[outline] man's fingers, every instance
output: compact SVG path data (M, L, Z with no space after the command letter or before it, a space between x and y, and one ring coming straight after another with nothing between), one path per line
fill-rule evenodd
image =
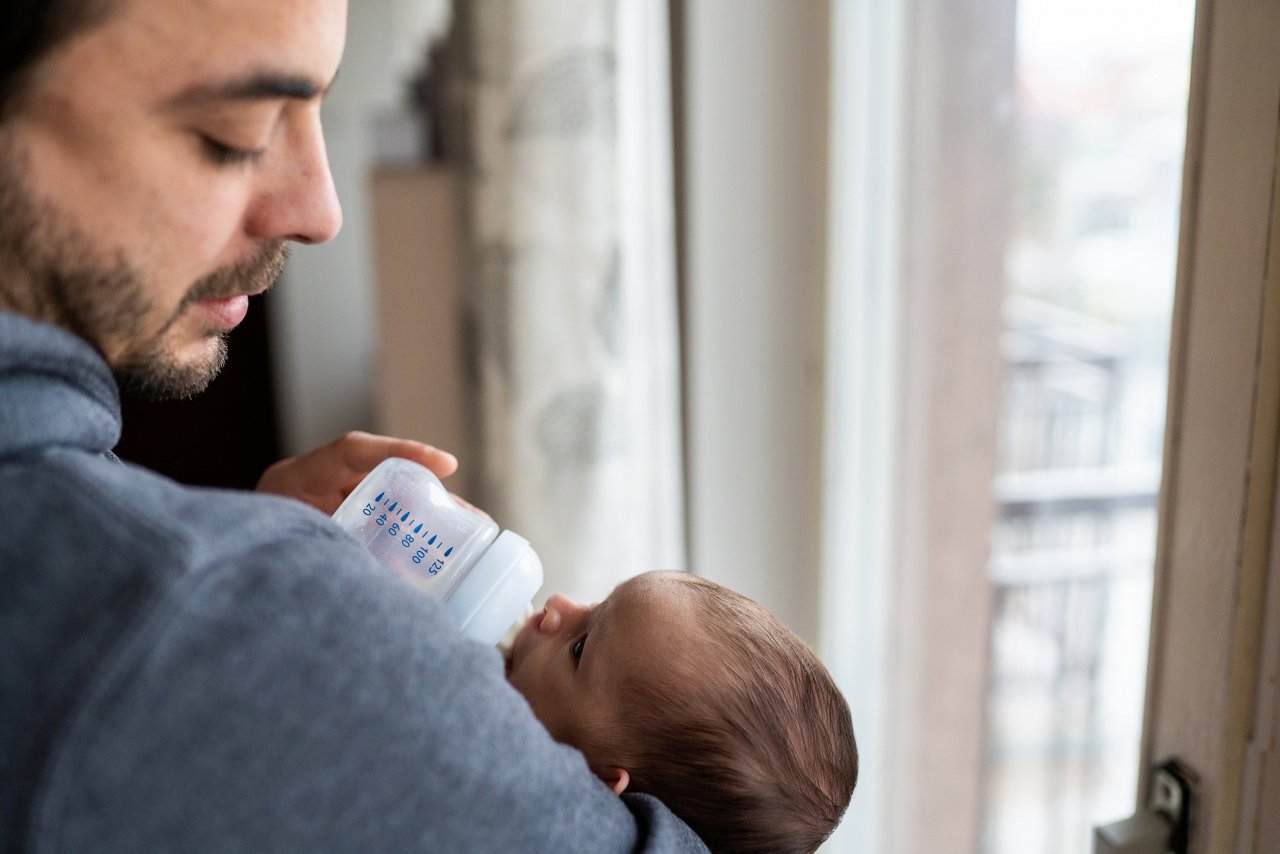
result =
M421 442L355 431L344 435L333 444L339 452L344 466L362 476L382 461L390 457L402 457L418 463L426 467L439 477L445 477L455 472L459 463L452 454Z
M459 496L455 493L449 493L455 502L474 513L492 521L492 516L485 511L477 507Z
M360 432L351 432L313 451L286 459L268 468L259 480L257 489L301 500L331 515L343 500L373 468L389 457L401 457L421 464L442 478L457 470L458 462L453 455L420 442Z

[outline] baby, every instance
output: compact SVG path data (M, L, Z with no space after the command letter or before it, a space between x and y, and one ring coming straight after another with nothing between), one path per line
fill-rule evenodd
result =
M603 603L587 607L560 595L553 595L517 636L507 662L508 677L555 739L580 749L592 770L618 794L628 789L652 794L670 807L716 852L813 852L837 825L850 800L857 776L858 757L848 706L819 659L798 637L755 602L707 580L677 572L652 572L621 583Z

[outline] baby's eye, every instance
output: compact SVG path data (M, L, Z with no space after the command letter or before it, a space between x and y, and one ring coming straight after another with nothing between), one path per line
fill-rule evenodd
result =
M575 642L571 647L571 654L575 661L580 660L585 645L586 635L584 637Z

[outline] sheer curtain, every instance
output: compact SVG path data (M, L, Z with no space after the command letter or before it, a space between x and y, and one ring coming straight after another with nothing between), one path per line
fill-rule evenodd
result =
M684 568L684 535L674 268L668 44L665 5L641 0L455 0L450 95L461 140L464 239L484 475L480 499L497 520L531 540L547 570L544 594L558 591L598 599L621 579L652 568Z

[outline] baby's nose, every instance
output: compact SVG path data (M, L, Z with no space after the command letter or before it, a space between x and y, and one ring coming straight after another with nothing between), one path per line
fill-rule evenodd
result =
M545 633L554 633L560 629L564 620L572 621L585 609L583 605L561 594L555 594L546 601L545 612L539 628Z
M544 608L537 626L540 632L548 634L553 633L558 629L561 619L559 612L551 607L549 602L548 606Z

